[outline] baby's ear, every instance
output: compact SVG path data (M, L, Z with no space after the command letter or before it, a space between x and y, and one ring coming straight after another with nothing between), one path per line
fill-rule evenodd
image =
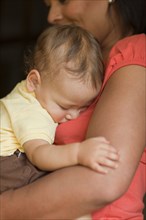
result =
M38 85L39 86L41 83L41 78L39 73L36 69L32 69L34 70L31 70L27 76L26 81L26 85L29 92L34 92Z

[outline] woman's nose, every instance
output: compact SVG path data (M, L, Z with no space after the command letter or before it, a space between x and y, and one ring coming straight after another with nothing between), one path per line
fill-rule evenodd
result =
M54 1L54 2L50 8L50 10L49 10L47 19L50 24L59 24L59 23L63 18L63 16L61 10L61 6L56 2L58 1Z

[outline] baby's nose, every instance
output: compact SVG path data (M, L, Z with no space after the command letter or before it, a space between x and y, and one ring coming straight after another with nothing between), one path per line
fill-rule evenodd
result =
M66 119L68 120L72 120L77 118L79 116L80 112L78 111L73 111L71 112L66 115Z

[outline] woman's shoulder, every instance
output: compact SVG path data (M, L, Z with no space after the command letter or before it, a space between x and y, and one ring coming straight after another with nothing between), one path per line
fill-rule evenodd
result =
M106 68L105 77L105 81L117 70L122 67L130 65L135 65L146 66L146 61L145 63L146 57L146 51L145 53L146 47L146 35L144 34L137 34L139 35L135 35L124 38L116 43L111 50Z
M123 39L118 41L114 46L111 51L111 52L110 56L114 54L112 53L122 52L124 54L125 51L127 54L129 50L132 56L134 52L143 52L141 51L145 52L146 40L146 35L144 34L137 34L139 35L134 35L127 37L123 38Z
M116 43L114 47L118 47L117 46L121 47L122 46L123 47L128 45L126 44L133 43L131 44L135 43L134 44L136 43L136 46L138 44L142 45L141 44L145 43L146 39L146 34L142 33L143 34L140 34L128 36L120 40Z
M144 58L145 58L146 40L146 35L144 34L138 34L140 35L135 35L124 38L116 43L112 49L109 57L110 59L114 57L115 59L116 57L117 61L127 61L127 62L136 60L140 62L145 60ZM140 64L142 63L138 63Z

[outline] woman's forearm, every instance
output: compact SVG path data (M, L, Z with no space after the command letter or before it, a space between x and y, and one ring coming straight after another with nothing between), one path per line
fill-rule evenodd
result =
M123 194L124 191L117 187L120 181L123 182L123 173L122 175L118 172L125 167L119 166L119 170L110 171L107 175L103 175L95 172L90 169L80 166L61 169L50 174L31 184L17 190L11 191L6 192L1 195L1 219L5 220L16 219L14 220L27 219L74 219L81 216L91 213L98 210L109 203L116 199ZM117 182L112 178L119 177Z
M96 210L101 207L107 204L109 199L104 190L102 192L103 185L102 181L97 181L105 175L95 173L95 172L87 168L77 166L63 169L52 173L41 179L31 184L17 190L11 191L6 192L1 195L1 216L3 220L6 219L33 219L42 218L51 219L71 219L76 218ZM33 209L30 208L33 207Z

